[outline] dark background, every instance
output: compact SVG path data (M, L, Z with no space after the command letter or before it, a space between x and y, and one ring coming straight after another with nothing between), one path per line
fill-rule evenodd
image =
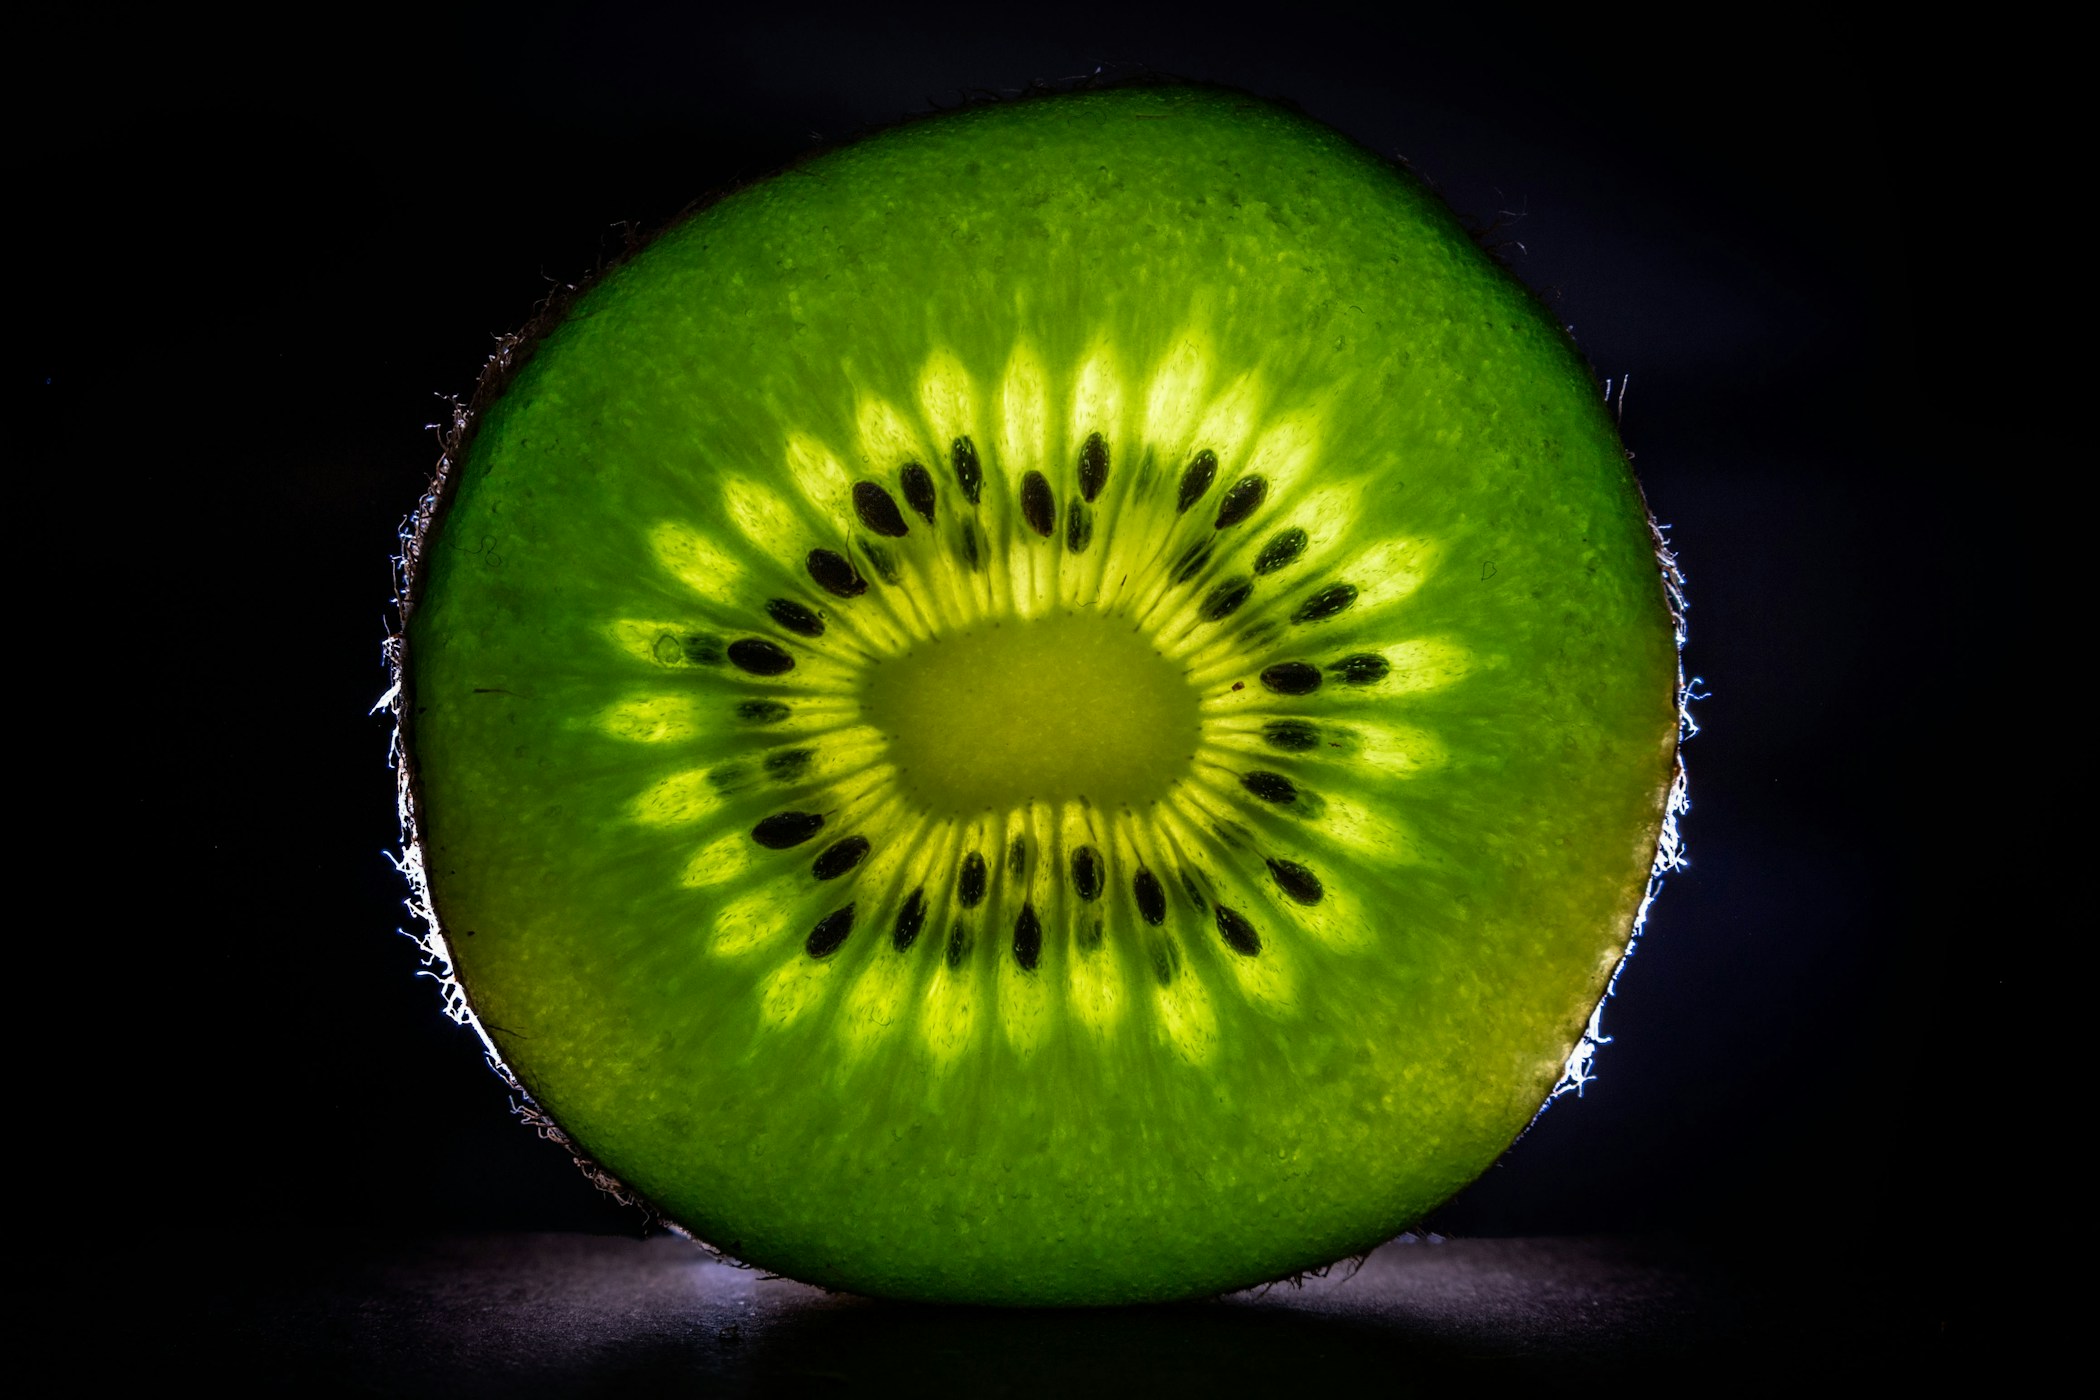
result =
M7 118L13 278L7 432L33 570L18 576L35 646L19 691L45 722L20 729L49 823L24 872L56 896L52 936L20 929L22 981L71 1046L40 1074L61 1168L84 1212L202 1232L637 1231L641 1217L596 1195L561 1154L515 1123L470 1034L445 1022L404 927L381 695L394 530L431 472L447 396L469 391L496 334L697 197L892 118L1041 80L1155 69L1285 97L1428 177L1572 328L1600 378L1630 376L1623 435L1691 579L1689 670L1705 679L1691 746L1690 869L1672 880L1608 1010L1600 1075L1431 1223L1449 1235L1659 1232L1721 1242L1751 1257L1834 1247L1912 1282L1915 1252L1995 1201L2001 1108L1984 1068L2007 1023L2004 965L1960 956L1996 878L1960 815L1981 789L1971 737L2004 658L1979 641L1989 606L1963 558L1975 497L1951 488L1966 462L1919 338L1945 309L1925 272L1932 229L1910 192L1962 139L1913 65L1843 23L1637 32L1605 12L1378 17L1304 2L1263 12L923 7L914 19L806 5L726 18L669 6L595 15L555 6L314 11L280 36L188 17L34 31L17 50ZM1921 1290L1949 1311L1989 1285L1974 1277Z

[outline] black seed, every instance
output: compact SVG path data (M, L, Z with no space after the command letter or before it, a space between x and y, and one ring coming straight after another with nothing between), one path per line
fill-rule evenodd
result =
M815 582L829 593L842 598L856 597L866 592L868 584L845 556L828 549L818 548L810 551L806 562L808 571Z
M913 462L907 464L901 471L901 485L907 504L928 523L933 522L936 499L935 486L931 475L923 465Z
M1258 475L1249 475L1241 478L1231 486L1221 502L1214 528L1221 530L1233 527L1247 519L1265 500L1267 488L1266 479Z
M1344 583L1330 586L1309 598L1292 613L1291 621L1299 624L1326 620L1348 608L1357 599L1358 591L1354 586Z
M1056 525L1056 514L1053 494L1046 478L1040 471L1030 471L1024 475L1021 491L1022 513L1027 524L1039 536L1047 538L1054 532Z
M966 436L954 440L951 450L951 462L959 484L967 501L974 507L980 502L983 474L977 451L971 439Z
M1041 954L1042 936L1040 922L1031 904L1024 904L1015 926L1012 949L1017 964L1025 971L1033 971L1037 965Z
M1383 680L1390 672L1390 665L1385 658L1374 653L1368 653L1348 656L1330 665L1328 671L1339 676L1346 683L1359 686L1373 684Z
M953 927L945 951L945 960L949 969L958 969L969 951L971 940L969 931L965 925L958 921Z
M892 939L894 947L900 952L908 950L916 940L923 925L925 913L924 891L921 887L914 890L900 910L893 929Z
M1164 922L1166 908L1164 891L1157 878L1147 869L1141 867L1133 876L1133 892L1140 914L1148 924L1157 926Z
M677 664L681 662L693 664L711 665L719 663L723 657L722 645L719 638L703 635L688 635L681 638L665 634L659 638L652 651L656 659L663 664Z
M1268 689L1278 694L1299 695L1308 694L1318 689L1322 681L1319 670L1309 663L1292 661L1273 665L1263 670L1260 677L1262 684Z
M1175 583L1186 583L1198 573L1209 562L1212 552L1212 543L1207 537L1191 546L1178 562L1174 578Z
M752 838L761 845L773 849L788 849L802 844L811 838L824 826L825 819L821 814L790 811L775 814L762 819L752 828Z
M1216 909L1215 916L1217 928L1227 945L1242 956L1254 956L1260 952L1261 942L1258 934L1253 925L1241 914L1220 904Z
M836 841L821 852L812 865L812 873L820 882L835 879L854 869L866 856L871 848L867 838L856 835Z
M972 851L964 860L958 883L958 893L960 902L964 908L974 908L983 900L986 888L987 866L982 855Z
M1201 888L1190 871L1182 871L1182 882L1186 893L1193 904L1199 910L1207 907L1207 902Z
M1297 796L1297 789L1291 781L1280 774L1259 770L1243 774L1241 780L1245 789L1261 800L1281 805L1293 802Z
M960 538L966 564L971 571L978 571L982 568L977 530L973 524L962 525Z
M1218 462L1214 453L1207 449L1198 453L1185 470L1178 489L1176 508L1178 513L1184 513L1208 491L1215 477Z
M1082 845L1074 851L1071 865L1072 877L1075 889L1083 901L1091 902L1097 899L1103 891L1104 877L1103 865L1098 851L1090 845Z
M1091 503L1098 497L1105 485L1109 470L1109 450L1102 435L1097 432L1089 435L1081 449L1079 460L1079 478L1081 494L1086 502Z
M1226 580L1214 587L1203 604L1202 615L1209 621L1220 621L1237 611L1251 595L1254 584L1251 579Z
M1025 838L1017 835L1011 840L1007 853L1007 866L1010 874L1018 878L1023 872L1026 860L1026 845Z
M1093 527L1090 508L1078 501L1068 503L1066 537L1068 550L1074 554L1086 551L1092 537Z
M1255 573L1265 575L1285 567L1296 560L1303 552L1308 542L1307 533L1302 529L1293 527L1277 534L1263 548L1254 563Z
M783 627L802 636L814 638L824 634L826 623L820 614L790 599L776 598L766 603L765 610L774 621Z
M793 669L795 662L793 657L776 643L762 639L744 638L730 644L727 650L728 658L738 667L748 673L761 676L779 675Z
M764 763L765 771L777 781L790 782L800 777L807 770L813 755L813 750L804 748L783 750L768 756Z
M908 533L908 527L895 501L884 487L874 482L865 480L853 484L852 495L855 511L862 523L872 532L887 537L902 537Z
M851 931L856 907L850 904L828 915L817 924L807 938L805 948L810 957L820 959L837 950L846 940Z
M739 703L736 710L738 717L752 723L767 724L776 723L787 718L790 713L789 707L783 703L767 700L753 700Z
M1323 898L1324 888L1318 877L1305 866L1292 861L1269 857L1266 864L1277 885L1289 898L1303 905L1315 905Z
M1320 742L1319 730L1313 725L1301 721L1283 720L1267 723L1263 729L1263 737L1271 746L1285 751L1300 752L1312 749Z

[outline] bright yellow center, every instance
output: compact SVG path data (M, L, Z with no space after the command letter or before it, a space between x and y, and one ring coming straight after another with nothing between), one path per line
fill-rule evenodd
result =
M1128 620L1085 613L1065 613L945 635L873 667L862 698L870 722L885 735L904 790L930 812L952 816L1083 799L1099 808L1134 807L1157 801L1189 770L1198 740L1197 696L1181 664L1168 660Z

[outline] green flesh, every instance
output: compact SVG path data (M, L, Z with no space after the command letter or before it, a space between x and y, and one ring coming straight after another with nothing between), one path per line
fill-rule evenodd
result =
M1422 189L1323 128L1265 105L1203 91L1130 89L979 109L887 133L721 202L675 229L584 297L482 419L427 560L408 634L421 831L433 902L473 1008L519 1079L591 1156L685 1227L754 1264L835 1287L927 1299L1086 1304L1197 1295L1321 1264L1401 1230L1489 1165L1537 1111L1623 952L1656 845L1676 743L1674 634L1640 498L1590 378L1555 326ZM1182 512L1188 467L1208 451L1216 479ZM933 484L932 522L913 508L911 463Z

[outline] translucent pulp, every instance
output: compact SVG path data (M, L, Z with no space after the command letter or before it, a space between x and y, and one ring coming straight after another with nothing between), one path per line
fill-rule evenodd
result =
M955 816L1081 799L1098 807L1135 807L1160 800L1189 771L1198 741L1198 698L1181 663L1169 660L1126 618L1067 612L1042 619L1014 620L940 637L872 668L862 697L868 720L884 735L905 791L928 812Z

